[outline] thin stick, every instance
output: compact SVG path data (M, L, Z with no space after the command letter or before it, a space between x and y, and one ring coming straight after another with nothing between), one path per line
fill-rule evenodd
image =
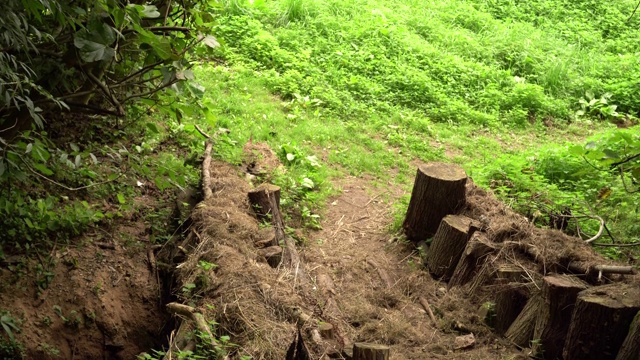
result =
M438 328L438 324L437 320L430 307L430 305L426 299L427 298L421 297L420 296L419 300L422 306L428 314L430 318L434 324L435 327Z
M212 143L209 139L205 145L204 159L202 166L202 178L203 182L202 186L203 188L204 200L207 201L213 197L213 193L211 187L211 180L210 169L211 161Z

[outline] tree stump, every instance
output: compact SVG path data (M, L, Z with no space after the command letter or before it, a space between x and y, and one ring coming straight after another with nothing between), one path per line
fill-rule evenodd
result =
M332 324L328 323L321 323L318 327L321 336L325 339L330 340L334 338L334 328Z
M447 215L441 222L433 239L431 246L427 255L427 264L430 271L435 277L449 279L453 273L468 242L471 234L471 219L467 217L459 215Z
M558 359L562 358L562 353L573 311L576 298L579 292L588 288L587 284L581 280L575 277L566 275L544 276L541 293L544 301L537 318L533 339L539 339L545 359Z
M539 294L535 294L528 300L525 306L518 316L505 333L505 338L520 347L528 347L530 340L532 340L536 321L536 317L543 302Z
M449 288L456 286L460 286L464 285L470 281L484 263L485 257L496 249L490 242L485 235L479 232L475 232L471 237L454 271L448 284Z
M613 284L591 288L583 291L578 294L563 351L564 360L614 360L627 336L634 317L640 309L640 287L627 284Z
M368 343L355 343L353 347L353 360L388 360L390 357L390 348L384 345Z
M465 202L465 188L467 177L465 171L457 165L440 163L431 163L419 166L406 216L403 225L403 229L408 239L415 241L423 240L435 234L441 221L446 215L455 213Z
M616 358L616 360L640 360L640 312L638 312L631 324L628 334L620 349Z
M505 286L496 294L495 305L496 314L495 329L496 333L503 335L508 329L522 311L527 302L529 295L526 285L521 282L524 271L522 268L511 265L501 265L497 271L497 282Z
M271 222L275 230L276 235L271 245L279 245L280 241L284 240L284 224L279 210L280 196L280 187L270 184L263 184L248 192L249 201L258 219L264 222Z

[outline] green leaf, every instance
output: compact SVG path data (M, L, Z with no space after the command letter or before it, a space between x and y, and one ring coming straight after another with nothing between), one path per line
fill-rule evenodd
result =
M91 158L93 163L96 165L98 164L98 160L94 154L93 153L89 153L90 157Z
M31 152L32 150L33 145L34 144L30 143L26 146L25 154L27 154Z
M126 200L123 194L122 193L118 193L117 196L118 202L121 204L125 204L126 202Z
M309 189L313 189L315 186L314 182L310 179L306 177L302 179L301 184L302 186L307 188Z
M47 167L43 164L40 164L38 163L33 165L33 167L39 171L41 173L47 176L49 176L53 175L53 171Z
M74 143L70 143L70 146L73 151L78 152L80 150L78 146Z
M207 46L211 48L216 48L220 46L219 42L217 40L214 36L210 35L209 35L205 37L202 42Z
M151 122L147 122L146 125L149 130L156 134L160 133L159 132L159 130L156 124Z
M109 46L114 43L116 37L115 32L111 26L101 22L91 24L90 28L86 28L76 33L74 39L74 44L80 51L80 55L83 61L88 62L104 61L112 59L115 55L115 50Z
M35 228L35 227L32 222L29 218L24 218L24 221L28 227L32 229Z
M620 158L620 155L616 152L612 150L608 149L603 149L605 150L602 150L605 155L605 157L612 159L616 159Z
M138 28L137 31L139 35L139 41L144 44L151 46L153 50L158 57L163 60L168 60L173 58L174 54L169 39L159 36L151 32L141 28Z
M139 11L140 15L144 18L157 18L161 16L161 15L156 6L150 5L144 5L144 7Z
M81 165L81 157L80 155L76 155L74 164L76 168L79 168Z

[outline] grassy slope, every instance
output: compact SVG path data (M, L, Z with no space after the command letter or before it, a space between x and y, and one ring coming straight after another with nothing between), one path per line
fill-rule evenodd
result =
M228 43L218 54L225 59L225 66L204 66L198 73L214 100L217 126L232 128L231 138L217 149L228 160L240 161L239 147L251 136L255 140L268 142L278 151L287 143L305 155L315 154L328 164L353 174L370 173L384 179L394 173L396 182L409 188L414 169L410 163L415 158L425 161L446 159L462 164L478 183L497 186L496 191L512 200L522 210L547 212L556 207L554 201L582 211L602 187L611 185L609 177L591 173L576 175L587 166L570 157L566 146L555 146L569 141L580 142L597 129L604 130L614 125L575 117L579 99L589 90L599 96L608 90L621 111L631 112L639 108L636 82L640 69L640 62L635 54L640 37L636 33L637 17L624 24L635 3L620 0L606 4L589 1L536 1L527 3L503 0L449 1L372 0L336 1L286 0L264 2L227 1L215 32ZM321 183L329 175L304 166L292 166L298 169L286 182L298 189L304 176ZM622 203L632 215L608 219L624 223L619 233L628 236L634 232L628 228L636 216L633 202ZM625 193L615 192L611 198L599 203L596 211L607 211L620 206ZM308 199L313 203L323 197L315 195Z

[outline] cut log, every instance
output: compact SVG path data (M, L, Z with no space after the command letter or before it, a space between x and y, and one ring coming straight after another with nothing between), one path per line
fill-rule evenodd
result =
M544 276L542 286L542 297L544 301L537 318L534 333L534 339L538 339L545 359L558 359L562 358L562 352L573 311L576 298L579 292L588 288L588 284L581 280L573 276L564 275Z
M533 338L534 329L537 315L543 302L539 294L535 294L529 299L521 312L505 333L505 338L520 347L528 347L530 342Z
M325 339L330 340L334 338L334 328L332 324L328 323L321 323L318 327L319 332L321 336Z
M453 273L470 238L471 226L472 219L459 215L447 215L441 222L433 239L427 258L427 264L430 271L435 277L449 279Z
M384 345L368 343L355 343L353 347L353 360L388 360L390 357L390 348Z
M248 193L249 201L258 219L264 222L270 222L273 226L275 230L275 237L271 245L279 245L281 241L283 241L285 236L284 229L284 224L279 210L280 196L280 187L270 184L262 184Z
M457 165L440 163L431 163L419 166L406 216L403 225L403 229L408 239L415 241L423 240L435 234L441 221L446 215L455 213L465 202L465 188L467 176L464 170Z
M638 312L631 324L628 334L620 349L616 358L616 360L640 360L640 312Z
M496 275L498 284L503 284L504 287L496 294L495 305L496 316L495 323L495 332L503 336L522 311L526 303L529 296L529 292L525 284L522 283L522 277L524 273L523 269L519 267L511 265L501 265L498 269Z
M563 351L564 360L614 360L627 336L634 317L640 309L640 287L631 285L618 283L604 286L594 287L583 291L578 294Z
M464 285L469 282L483 265L487 255L494 251L495 247L491 244L484 234L476 231L471 237L454 271L448 284L449 287L460 286Z

